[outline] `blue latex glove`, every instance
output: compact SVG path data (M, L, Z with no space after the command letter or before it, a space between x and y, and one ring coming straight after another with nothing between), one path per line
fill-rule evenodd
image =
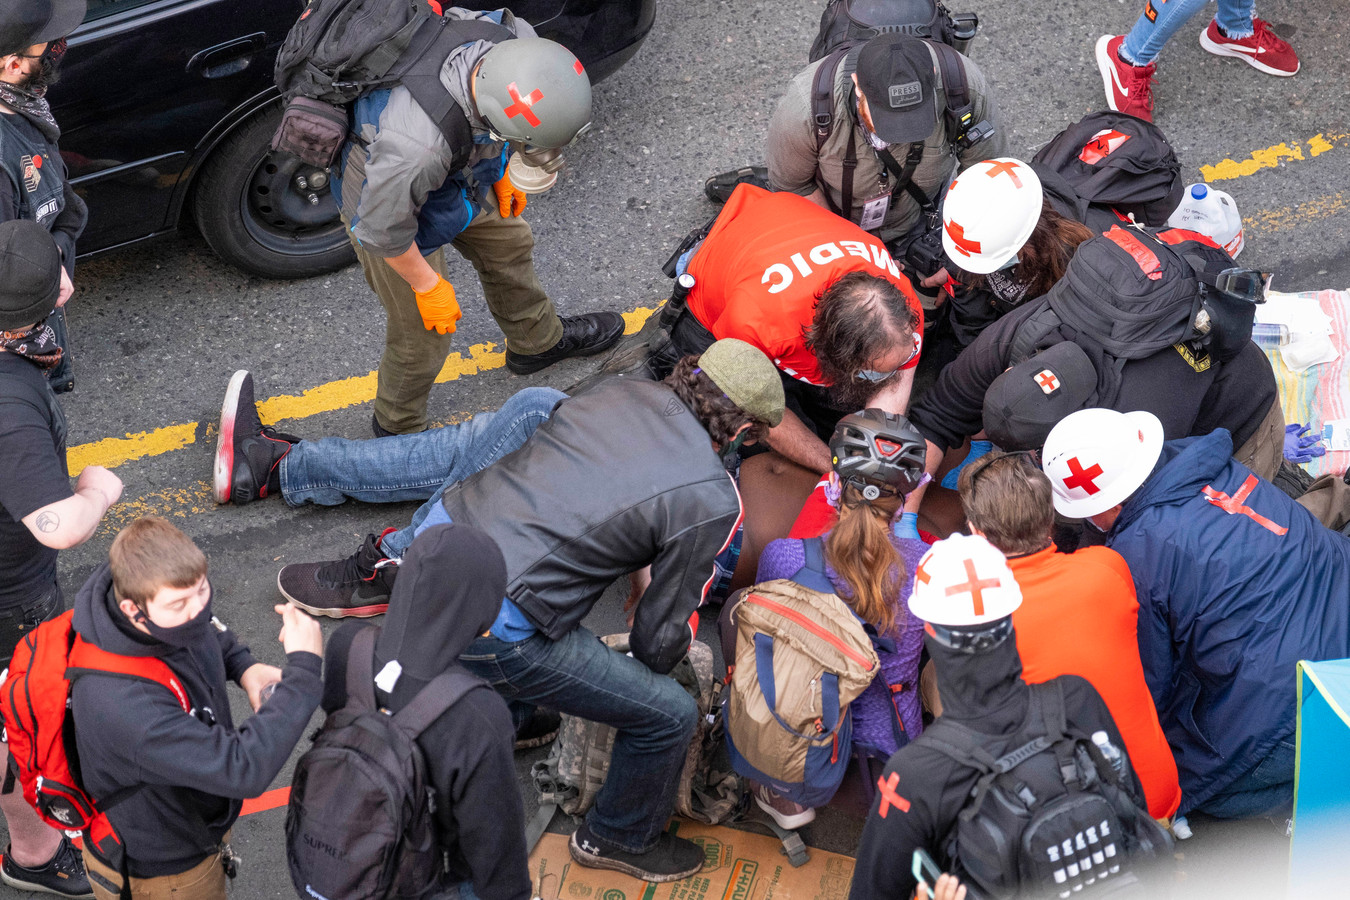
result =
M897 538L915 540L922 540L917 527L918 515L914 512L904 512L892 525L893 532Z
M1306 434L1309 430L1310 426L1297 423L1286 424L1285 432L1283 454L1285 458L1292 462L1303 463L1324 455L1326 451L1320 433L1310 436Z

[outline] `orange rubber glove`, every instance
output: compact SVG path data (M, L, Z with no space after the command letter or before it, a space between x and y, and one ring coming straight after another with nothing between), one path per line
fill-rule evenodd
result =
M492 185L498 199L500 212L503 218L521 215L527 204L527 195L511 182L509 174L504 174L502 178Z
M413 292L426 330L434 330L441 334L453 334L456 330L456 324L462 315L453 286L443 278L438 278L436 285L426 292Z

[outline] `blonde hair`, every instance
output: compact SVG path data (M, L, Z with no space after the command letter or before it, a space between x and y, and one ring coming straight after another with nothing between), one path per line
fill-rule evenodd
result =
M840 594L859 617L876 627L879 634L886 634L896 627L896 606L889 598L898 598L902 559L891 540L890 522L905 500L902 496L883 496L871 501L865 500L857 488L845 484L841 490L838 522L825 541L825 559L849 587L849 595ZM903 608L900 612L902 623L904 614Z

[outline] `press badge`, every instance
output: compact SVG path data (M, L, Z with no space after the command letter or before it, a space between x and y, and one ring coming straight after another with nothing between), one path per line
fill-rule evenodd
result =
M888 212L891 196L888 192L877 197L866 201L859 225L864 231L872 231L880 227L884 221Z

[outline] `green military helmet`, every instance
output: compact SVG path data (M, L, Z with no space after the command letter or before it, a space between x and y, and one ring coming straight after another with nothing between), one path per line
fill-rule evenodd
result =
M519 38L495 44L482 58L474 79L475 103L480 113L497 136L507 141L517 141L534 147L554 149L570 146L589 126L591 117L591 85L584 68L578 59L561 44L542 38Z

